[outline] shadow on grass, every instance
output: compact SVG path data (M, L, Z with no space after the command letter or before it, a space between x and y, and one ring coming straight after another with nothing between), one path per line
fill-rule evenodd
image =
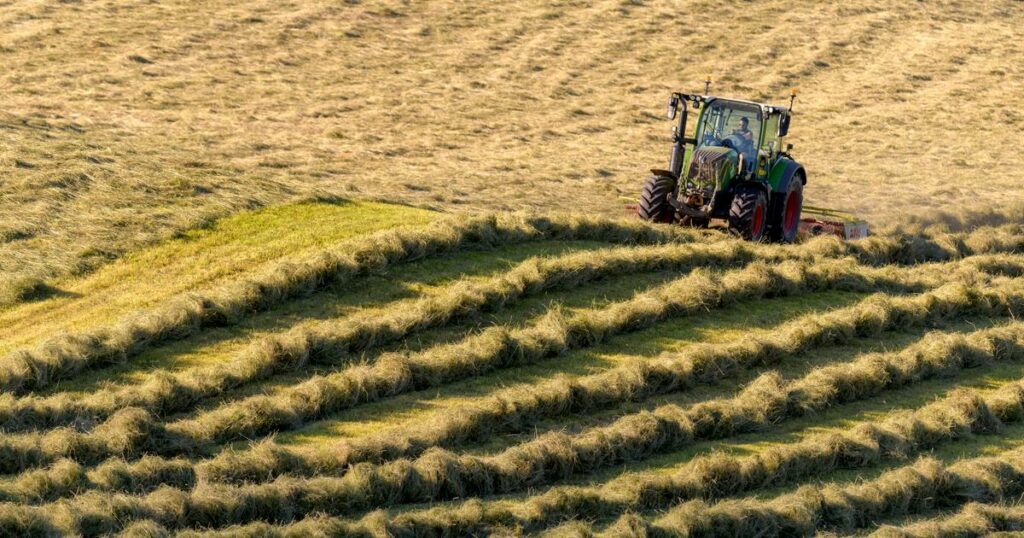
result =
M483 277L506 271L509 267L535 256L547 256L609 247L607 243L584 241L542 241L497 248L486 251L472 251L453 257L430 258L393 267L381 274L371 275L346 284L325 289L311 295L290 301L268 311L257 313L234 326L209 328L185 339L167 342L146 350L128 362L94 370L50 387L44 394L65 391L87 392L109 385L140 383L152 370L173 371L229 360L254 339L270 334L283 331L300 324L346 316L364 308L378 307L390 302L415 297L430 289L464 277Z
M696 342L711 340L725 341L742 336L747 330L772 326L810 311L846 305L856 301L864 295L842 292L826 292L795 297L779 298L734 305L701 315L670 320L651 328L611 338L608 342L588 349L575 351L537 364L504 370L437 388L406 394L339 413L329 419L313 423L297 431L279 435L283 443L319 443L341 436L359 435L394 426L415 417L426 419L430 413L458 403L465 403L488 395L509 385L539 383L558 375L585 375L637 360L647 360L665 351L677 350ZM538 425L538 429L581 427L588 418L570 414L560 420ZM495 450L522 440L522 435L497 436L480 450ZM712 328L716 328L714 337L708 337Z

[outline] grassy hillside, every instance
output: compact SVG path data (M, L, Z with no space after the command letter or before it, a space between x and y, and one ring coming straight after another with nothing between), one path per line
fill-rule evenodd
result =
M1024 137L1022 54L1024 7L1018 2L897 2L870 0L836 3L776 1L733 3L631 1L478 3L442 2L144 2L0 2L0 230L0 287L7 300L43 293L32 279L85 271L138 246L246 207L311 195L377 198L445 210L568 209L615 215L622 196L633 196L647 169L666 160L669 124L660 119L669 90L698 89L705 74L714 75L716 94L783 101L791 85L801 88L791 140L810 174L809 201L855 210L880 223L900 214L1018 202L1021 153L1013 146Z
M295 535L416 536L484 534L772 536L826 532L924 536L944 528L1013 529L1024 523L1012 501L1022 493L1024 427L1023 228L1015 222L963 232L892 233L849 243L824 236L796 245L752 245L721 233L594 217L439 216L421 209L377 203L318 202L247 212L127 256L89 275L61 280L60 292L4 311L0 335L0 535Z
M580 1L493 3L436 1L250 2L0 1L0 394L0 536L665 536L973 536L1024 529L1024 195L1018 195L1024 135L1024 5L1020 2L760 2ZM650 167L664 164L671 125L661 117L670 90L693 89L710 73L716 94L783 102L794 85L800 89L790 140L809 173L808 202L853 210L873 221L873 236L856 242L818 236L787 245L742 242L720 231L649 224L619 215Z

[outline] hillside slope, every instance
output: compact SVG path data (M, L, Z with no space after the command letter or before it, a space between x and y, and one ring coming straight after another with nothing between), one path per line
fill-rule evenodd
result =
M896 212L983 207L1019 200L1024 93L1024 5L1008 0L981 3L860 0L838 3L775 1L744 3L632 1L486 3L369 1L359 2L96 1L0 2L0 280L0 295L16 296L25 292L26 277L48 277L91 268L136 246L242 208L313 194L379 198L448 210L569 209L612 215L620 210L620 196L633 196L646 170L666 159L669 124L660 119L666 94L674 89L698 89L705 74L715 76L715 93L782 101L792 85L801 88L791 138L811 174L810 201L856 210L879 222Z
M897 536L928 536L930 530L969 523L982 531L1021 528L1024 516L1013 503L1024 491L1024 224L1011 223L964 232L891 233L849 243L822 236L798 245L755 245L718 233L596 217L442 216L420 209L377 203L305 203L249 212L130 255L84 277L67 279L62 293L7 309L0 319L0 535L257 536L447 536L544 533L554 536L783 536L877 531Z

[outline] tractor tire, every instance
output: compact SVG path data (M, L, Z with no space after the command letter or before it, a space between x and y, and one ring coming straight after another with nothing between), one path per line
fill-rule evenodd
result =
M773 197L769 233L769 239L774 242L785 243L793 243L796 239L799 229L803 198L803 181L797 176L792 178L785 193L778 193Z
M762 189L755 187L740 187L734 195L728 219L730 232L750 241L759 242L764 239L767 231L768 201L765 193Z
M669 201L669 196L675 196L676 181L669 177L653 175L647 179L642 191L638 208L638 215L645 220L660 223L672 223L675 219L675 209Z

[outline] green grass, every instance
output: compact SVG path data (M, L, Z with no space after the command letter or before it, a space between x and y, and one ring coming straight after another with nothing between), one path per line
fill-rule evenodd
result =
M662 352L678 351L695 342L723 342L739 338L751 330L764 330L778 323L810 311L847 305L856 301L862 295L848 292L827 292L808 296L774 299L756 303L745 303L714 311L700 317L668 321L652 328L616 337L607 343L589 349L572 351L564 356L538 364L500 372L453 384L441 389L409 394L378 403L371 404L343 413L332 419L314 423L298 431L279 435L278 439L286 444L315 446L341 436L361 435L385 428L400 428L403 423L424 420L433 412L443 413L446 407L465 404L484 397L508 385L537 382L557 374L584 375L602 371L630 361L647 360ZM557 422L542 422L540 429L572 428L583 427L605 415L567 417L568 424ZM495 439L482 449L494 450L522 440L522 435L508 435ZM694 399L721 393L733 384L725 383L719 388L693 391ZM624 412L628 405L611 412ZM639 279L630 277L631 283Z
M244 212L222 220L208 228L190 231L177 238L122 258L83 278L66 278L52 284L59 292L47 298L0 311L0 353L33 343L60 330L67 331L108 323L133 311L151 306L180 292L203 289L256 272L267 263L285 256L300 254L377 231L402 226L422 225L437 217L432 212L396 205L365 202L318 202L281 206L259 211Z
M59 293L0 312L0 344L8 350L62 330L72 331L108 323L139 307L156 305L179 292L229 283L284 257L309 253L397 226L421 226L435 218L430 212L401 206L361 202L317 202L284 206L244 213L129 255L92 274L61 280ZM276 444L302 452L328 450L333 442L413 427L458 407L474 404L510 386L537 384L558 376L582 376L652 359L663 353L680 352L695 344L739 342L754 335L770 334L775 327L798 316L848 306L865 298L865 293L831 291L732 304L612 337L597 346L578 349L536 364L501 370L430 389L383 399L341 411L276 436ZM545 240L425 257L287 301L228 326L206 328L191 336L154 345L122 364L90 370L38 393L83 395L113 387L132 387L160 372L179 372L229 361L257 339L328 319L373 315L405 300L439 293L456 280L484 281L532 257L599 251L611 245L601 241ZM845 430L898 409L915 409L960 386L991 390L1024 377L1024 365L1007 363L966 370L948 378L934 379L769 427L761 432L696 443L635 462L607 467L561 483L588 485L627 480L640 474L673 472L696 456L718 451L745 456L821 433ZM363 358L369 362L382 353L428 350L436 345L457 342L491 325L527 326L555 307L575 312L619 302L680 276L676 271L651 271L602 279L578 288L529 295L499 311L470 316L365 351ZM448 447L460 454L492 455L547 431L572 433L608 424L622 416L668 404L685 406L711 399L730 397L764 371L752 368L709 385L585 413L574 413L535 421L527 431L497 434L486 440ZM890 332L838 346L827 346L783 359L774 369L790 380L822 365L849 362L866 352L897 351L928 336L925 329ZM227 391L169 419L185 418L249 395L273 393L331 368L320 364ZM942 445L933 454L944 460L994 453L1024 443L1024 426L1014 424L999 436L979 436ZM875 476L899 462L836 473L815 478L845 482ZM965 332L993 325L1001 320L965 317L936 328L946 331ZM798 483L756 491L753 496L770 497L794 490ZM537 491L530 490L494 498L514 504ZM18 476L3 476L0 485L8 490L16 487ZM398 512L424 507L409 505L394 508ZM247 443L233 443L234 449L247 450Z
M573 251L603 248L607 243L583 241L543 241L486 251L465 253L456 258L431 258L410 263L381 275L370 275L351 285L330 288L290 302L268 311L255 314L230 327L215 327L188 338L168 343L145 351L128 363L87 373L73 380L60 383L48 392L92 390L100 384L111 382L124 383L140 382L153 369L173 371L210 364L227 359L244 348L251 340L281 332L306 323L367 312L390 302L424 295L451 281L468 276L482 277L498 273L530 256L549 256ZM529 304L535 310L542 299Z

